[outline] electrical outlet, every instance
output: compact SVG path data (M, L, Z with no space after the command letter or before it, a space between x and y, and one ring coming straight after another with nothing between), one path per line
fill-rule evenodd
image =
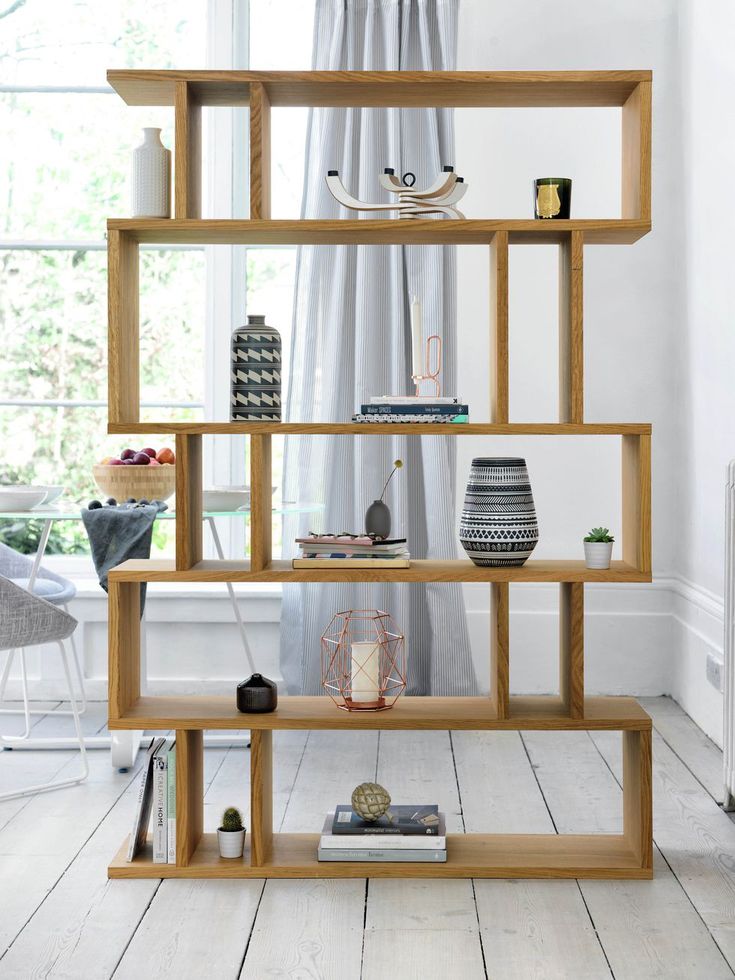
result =
M706 667L706 676L708 681L715 689L721 693L723 692L723 681L724 663L722 658L715 652L710 650L707 654Z

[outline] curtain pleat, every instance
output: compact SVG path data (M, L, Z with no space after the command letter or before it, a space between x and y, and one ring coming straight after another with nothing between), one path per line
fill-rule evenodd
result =
M425 330L441 335L444 347L443 390L458 395L456 384L456 258L453 246L305 246L298 249L289 390L286 406L287 421L348 421L358 405L374 394L410 394L410 296L421 297ZM403 458L405 466L393 479L386 498L393 514L393 533L406 537L413 557L444 558L456 556L454 438L390 436L307 436L286 438L284 466L284 499L325 505L322 514L288 518L284 523L284 556L295 554L294 537L309 530L360 531L366 508L379 494L394 459ZM351 608L382 608L393 615L407 637L409 694L474 695L476 687L461 588L458 584L392 584L310 583L284 586L281 639L281 670L291 693L321 694L320 637L335 612ZM452 110L443 109L314 108L309 114L302 218L357 218L334 201L323 180L328 170L337 169L349 191L362 200L387 200L390 195L378 184L378 175L391 165L399 175L412 170L419 186L432 182L445 164L455 164ZM458 0L316 0L313 69L386 70L450 70L455 67Z

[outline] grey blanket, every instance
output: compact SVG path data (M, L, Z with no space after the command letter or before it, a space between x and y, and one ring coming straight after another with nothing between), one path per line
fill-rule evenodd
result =
M108 592L108 571L128 559L150 557L153 523L158 513L167 509L167 504L161 501L154 501L149 504L127 504L99 507L95 509L83 509L81 515L90 542L92 555L101 587ZM141 583L141 616L145 605L146 583Z

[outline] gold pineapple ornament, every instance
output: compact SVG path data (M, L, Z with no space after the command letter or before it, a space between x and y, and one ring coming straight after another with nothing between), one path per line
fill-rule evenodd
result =
M386 789L377 783L366 782L357 786L352 792L351 803L353 811L362 819L368 822L374 822L387 812L392 799Z

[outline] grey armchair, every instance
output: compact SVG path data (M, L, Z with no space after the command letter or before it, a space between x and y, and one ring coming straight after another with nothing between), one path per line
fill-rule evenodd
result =
M8 663L15 649L55 642L60 651L82 763L82 772L77 776L35 785L0 794L0 801L51 790L80 783L87 777L89 769L75 696L73 689L66 650L63 641L71 636L77 624L77 620L68 613L5 577L0 575L0 651L8 651ZM28 717L27 679L24 670L22 678L24 706ZM7 743L15 740L28 738L29 730L26 724L27 733L22 736L0 736L0 743ZM5 680L8 669L6 665Z
M15 584L54 605L62 608L68 613L68 604L76 594L76 588L73 582L55 573L41 565L36 567L33 559L21 554L0 542L0 574ZM23 690L27 688L27 675L24 648L22 644L18 644L15 649L10 650L0 679L0 702L3 700L8 679L17 649L20 661ZM86 696L80 660L73 633L69 638L72 650L74 670L78 687L78 711L81 716L87 709ZM22 737L28 738L31 726L30 714L39 713L29 707L28 700L24 698L25 731ZM17 714L21 713L18 709L0 708L0 714ZM71 715L71 711L60 709L56 714Z

